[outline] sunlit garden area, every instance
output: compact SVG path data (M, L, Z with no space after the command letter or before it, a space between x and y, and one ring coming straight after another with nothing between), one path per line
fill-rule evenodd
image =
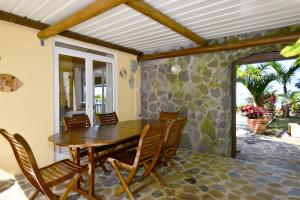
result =
M253 133L268 134L279 135L277 134L288 130L288 123L296 123L300 122L300 70L299 59L290 59L290 60L267 62L269 63L263 63L243 65L237 66L237 105L238 113L248 118L249 127ZM258 125L251 126L254 123Z
M237 110L236 114L237 158L242 160L268 164L291 170L295 169L300 170L298 159L300 155L300 58L298 57L300 50L300 40L293 46L288 47L281 53L287 56L294 56L294 57L281 60L261 63L237 65L236 100Z

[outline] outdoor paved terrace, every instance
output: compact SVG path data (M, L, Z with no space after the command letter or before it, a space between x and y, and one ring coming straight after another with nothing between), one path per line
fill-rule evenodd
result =
M284 131L280 133L276 136L275 130L273 131L275 135L263 135L251 133L247 124L247 119L238 114L237 115L237 149L240 153L237 153L237 159L259 164L263 164L266 166L275 166L283 169L295 171L300 173L300 138L291 137Z
M288 199L293 200L300 199L300 172L259 164L202 153L197 153L184 149L179 149L174 161L178 170L171 170L167 167L163 167L159 169L166 184L163 188L159 188L154 182L136 195L136 199L184 199L189 200L198 199L202 200L221 199L240 200L238 199L259 200L284 200ZM105 199L128 199L124 193L121 197L112 196L120 184L113 170L106 164L109 169L107 174L104 173L101 168L97 168L96 183L96 194ZM32 192L32 188L22 175L19 175L14 186L0 194L0 199L23 199L13 195L20 193L20 187L24 191L27 196ZM72 193L68 199L86 199L76 194ZM65 185L59 185L56 189L59 193L63 191ZM145 182L151 181L151 178L146 178ZM38 199L45 199L41 195Z

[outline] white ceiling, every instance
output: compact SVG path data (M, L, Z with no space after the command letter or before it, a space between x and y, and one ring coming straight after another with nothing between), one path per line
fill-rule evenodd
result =
M214 38L268 29L286 26L296 24L300 24L300 0L144 0L148 3L206 39ZM124 5L121 5L105 13L80 24L70 29L71 31L117 44L145 52L149 52L161 49L166 49L191 44L191 41L147 17ZM92 0L24 0L0 0L0 10L1 10L49 24L56 22L84 7L94 1Z

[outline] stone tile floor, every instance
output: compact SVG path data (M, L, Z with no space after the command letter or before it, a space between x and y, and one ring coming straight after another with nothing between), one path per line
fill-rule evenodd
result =
M247 120L241 116L237 115L237 150L240 151L237 155L237 159L259 164L263 164L266 166L270 165L289 170L300 172L300 139L291 137L287 133L279 135L281 137L272 136L268 136L250 133L250 131L247 124Z
M238 133L237 131L238 142L237 146L240 151L236 159L225 158L213 155L193 152L185 149L179 149L178 153L174 160L178 170L162 167L159 169L166 184L162 189L154 183L151 184L136 195L136 199L146 200L156 199L160 200L169 199L178 199L189 200L198 199L203 200L224 199L235 200L233 199L264 200L300 200L300 139L296 139L285 135L281 139L276 137L251 134L243 118L238 118ZM120 186L119 182L110 166L106 164L108 168L108 173L104 173L101 169L97 169L96 182L96 194L103 199L127 199L126 194L119 197L113 195L117 187ZM0 194L0 200L17 200L28 199L29 194L34 190L22 175L18 175L14 177L7 175L0 171L0 179L7 179L16 178L15 184L10 188ZM72 192L67 199L73 200L77 199L80 200L86 199ZM64 185L60 185L54 191L59 194L64 190ZM40 195L38 200L47 199ZM148 178L143 182L149 182L152 178ZM82 187L87 187L84 183ZM142 173L142 169L138 172Z
M178 153L174 160L178 170L171 170L165 167L159 169L166 184L164 188L159 188L154 182L136 195L136 199L147 200L156 199L160 200L169 199L181 199L185 200L201 199L205 200L222 199L239 200L237 199L260 200L284 200L288 199L293 200L300 200L300 172L282 169L281 168L257 164L208 154L197 153L184 149L179 149ZM109 172L105 175L101 169L97 169L96 184L96 194L105 199L127 199L126 194L119 197L112 196L115 190L119 185L119 182L111 168L109 168ZM32 191L32 188L22 175L16 176L16 183L24 192L27 196ZM24 199L19 197L12 187L6 191L0 194L0 199L14 199L19 200ZM85 198L73 193L68 199L76 199L81 200ZM56 189L59 194L64 188L62 184ZM46 199L40 196L38 199ZM145 182L150 181L149 177Z

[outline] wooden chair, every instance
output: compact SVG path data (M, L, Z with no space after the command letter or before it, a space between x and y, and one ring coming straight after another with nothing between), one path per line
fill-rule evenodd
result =
M178 118L179 114L179 112L167 112L161 111L159 115L159 120L164 121L172 120L176 120Z
M103 154L98 156L98 158L102 158L100 159L105 160L109 157L106 156L111 155L118 154L123 151L123 152L126 151L130 150L132 148L136 147L138 143L138 140L133 140L126 143L121 144L111 145L111 147L109 151L103 152ZM117 112L111 112L113 113L98 114L98 118L100 123L100 126L116 125L119 121L118 117L116 113Z
M100 126L113 125L117 124L119 122L116 112L112 112L112 113L99 114L97 115L100 123Z
M108 160L111 164L122 185L117 191L115 195L119 195L126 191L130 199L134 199L133 197L133 193L129 187L132 182L133 178L134 178L139 167L142 166L146 169L145 170L142 176L143 178L150 175L155 177L155 172L154 167L156 162L160 155L165 135L169 125L167 122L163 124L158 126L153 126L151 127L148 125L145 126L142 132L139 140L138 147L134 150L125 153L120 155L108 158ZM122 168L129 171L129 174L126 180L123 176L120 171L121 167Z
M64 127L64 131L68 131L81 128L87 128L91 127L91 124L89 118L86 114L82 114L78 115L74 115L71 117L64 117L63 119ZM71 158L74 162L78 164L77 161L77 160L81 160L78 157L78 156L83 157L88 155L88 149L86 148L81 148L83 149L69 147L69 151Z
M63 120L64 126L64 130L67 131L76 129L81 128L87 128L91 127L91 124L89 118L86 114L81 114L79 115L74 115L71 117L64 117Z
M171 158L175 156L176 153L180 142L184 127L187 121L187 117L185 117L175 121L170 128L165 137L164 142L162 153L162 161L164 164L173 165L175 165L171 162Z
M12 148L17 161L20 167L22 172L27 179L30 183L36 190L31 196L30 199L35 199L39 193L46 195L49 199L53 200L57 200L59 199L63 200L67 198L68 193L73 189L79 179L80 179L81 175L85 170L85 168L75 165L72 161L68 160L63 160L39 169L33 153L29 145L21 135L17 134L12 135L3 129L0 129L0 134L6 138L10 144ZM67 186L62 196L59 197L51 191L51 187L55 186L68 180L72 179Z

